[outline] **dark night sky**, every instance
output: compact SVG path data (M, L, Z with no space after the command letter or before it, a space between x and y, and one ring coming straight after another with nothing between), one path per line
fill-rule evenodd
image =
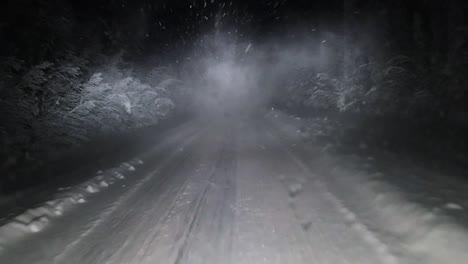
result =
M17 0L19 1L7 1L1 15L0 26L5 29L0 31L4 53L19 52L25 57L38 54L33 45L53 39L54 46L61 42L65 45L83 49L104 40L107 52L118 49L120 45L131 50L139 50L140 54L172 52L176 49L188 49L202 34L213 30L217 20L221 22L222 27L228 31L237 29L237 34L252 40L261 40L279 32L284 35L287 27L308 21L311 27L316 27L318 18L328 17L332 20L339 20L341 15L342 2L337 0L325 1L308 1L304 0L292 1L279 0L275 1L222 1L218 0L196 1L105 0L91 1L73 0L69 1Z

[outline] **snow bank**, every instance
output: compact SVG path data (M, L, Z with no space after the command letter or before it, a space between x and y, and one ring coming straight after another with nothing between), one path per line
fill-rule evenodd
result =
M98 171L95 177L87 181L76 186L71 187L59 188L55 198L42 204L35 208L28 210L14 218L4 225L0 227L0 250L7 244L16 241L16 240L29 234L39 232L48 226L54 218L59 217L76 205L84 203L88 200L90 196L107 188L117 182L125 179L125 173L136 170L136 166L142 165L143 161L139 159L135 159L128 162L123 163L115 167L105 171Z
M365 159L356 158L351 160L329 151L334 145L331 141L321 151L322 155L309 155L317 159L306 164L314 164L311 169L323 183L325 189L329 190L339 201L344 211L343 215L349 221L363 224L362 229L373 233L377 238L390 246L391 254L402 256L406 263L438 264L443 263L451 264L466 263L468 259L468 232L465 227L458 224L440 209L429 209L421 204L408 201L400 190L386 181L387 175L381 172L372 174L361 170L352 165L356 163L367 164ZM289 116L279 111L271 111L266 116L275 126L279 130L279 134L293 141L304 141L311 136L304 127L313 126L312 122ZM447 203L444 209L453 210L464 210L460 205L453 203Z
M428 264L451 263L458 263L462 260L468 260L468 232L465 228L457 224L440 210L430 210L419 204L408 201L399 190L385 182L384 176L380 179L373 179L371 175L341 167L335 167L332 173L332 177L326 182L332 187L342 201L356 212L361 221L371 228L376 230L383 239L387 241L393 240L398 244L397 253L406 256L415 262Z

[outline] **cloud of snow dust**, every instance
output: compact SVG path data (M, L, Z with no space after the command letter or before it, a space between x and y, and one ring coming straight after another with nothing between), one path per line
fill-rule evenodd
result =
M227 34L218 32L215 34L207 35L200 41L204 43L203 49L199 50L185 66L189 73L187 77L194 86L196 90L193 100L197 110L203 115L218 115L222 117L256 113L270 106L272 96L280 89L287 85L288 77L299 69L306 69L317 71L329 65L331 51L322 39L295 39L288 41L280 38L260 43L256 43L231 37Z

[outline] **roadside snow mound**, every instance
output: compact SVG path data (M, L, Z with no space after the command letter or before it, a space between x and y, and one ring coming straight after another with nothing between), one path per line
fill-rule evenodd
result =
M134 159L129 162L125 162L118 166L105 171L98 171L96 176L85 182L76 186L72 187L59 188L55 198L42 204L35 208L28 210L14 218L4 225L0 227L0 250L7 244L13 242L22 237L28 234L39 232L48 226L48 225L54 218L59 217L75 205L85 203L90 196L110 186L116 182L125 179L124 173L136 170L136 166L142 165L143 161L139 159Z
M328 151L335 148L335 143L330 142L321 150L322 156L310 155L314 160L303 162L315 165L310 168L319 175L324 187L332 192L348 210L345 215L346 218L355 219L364 224L366 229L371 231L380 239L391 246L392 253L402 256L409 263L438 264L442 263L453 264L465 263L461 260L468 260L468 231L449 217L443 209L450 210L464 210L462 206L455 203L447 203L444 208L436 208L431 210L421 204L408 201L401 190L390 184L385 177L391 177L382 172L372 173L361 169L357 169L355 165L361 163L367 166L373 166L364 159L341 156L335 151ZM278 130L279 134L291 140L293 152L297 141L303 144L302 149L318 147L312 144L308 146L304 144L312 135L303 131L311 131L318 134L322 128L304 129L304 127L313 127L316 123L287 115L279 111L271 111L265 116Z
M437 209L430 210L419 204L406 200L400 191L387 183L384 178L376 179L374 175L369 175L362 172L336 166L331 174L333 176L326 180L329 186L333 186L334 191L344 203L355 211L360 220L373 229L386 241L394 240L399 245L395 250L417 263L433 264L448 263L458 263L462 260L468 260L468 232L464 227L457 224L441 210ZM378 223L377 227L374 223Z

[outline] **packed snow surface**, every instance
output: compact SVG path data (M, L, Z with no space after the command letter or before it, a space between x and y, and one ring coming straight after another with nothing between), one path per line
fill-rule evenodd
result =
M296 124L303 121L272 112L266 117L231 119L218 123L193 123L177 128L149 152L109 170L97 171L96 176L80 185L59 190L57 198L18 216L0 229L0 263L76 263L83 264L100 263L188 263L192 264L247 263L291 264L308 263L360 264L433 263L468 263L466 230L438 213L428 211L414 203L407 202L398 191L381 179L384 175L369 175L344 166L334 166L335 157L327 151L334 146L316 148L304 146L303 131ZM454 202L447 202L444 208L451 211L463 211L464 207Z

